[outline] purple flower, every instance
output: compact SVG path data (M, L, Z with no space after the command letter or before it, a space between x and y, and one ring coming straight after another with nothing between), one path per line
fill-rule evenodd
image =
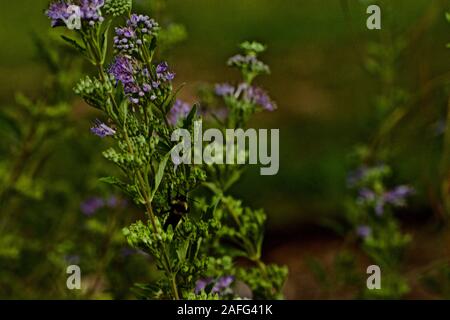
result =
M356 228L356 232L358 236L364 239L371 235L372 231L372 230L369 226L365 225L361 225Z
M229 288L234 281L235 280L234 276L225 276L218 279L211 291L213 293L220 293Z
M103 199L98 197L92 197L84 201L80 206L80 208L83 214L87 216L91 216L95 214L99 209L103 208L105 204Z
M100 8L104 6L104 0L81 0L80 7L81 13L81 17L82 19L88 21L89 25L94 25L94 23L98 21L101 22L105 19L101 16Z
M114 45L117 50L128 53L132 53L136 51L138 47L142 46L144 42L143 35L156 35L159 28L158 23L151 19L147 16L133 14L127 22L127 26L122 28L115 28L116 35L114 39Z
M137 50L137 44L135 30L130 27L126 27L122 28L117 28L115 29L116 35L114 38L114 46L116 50L128 53L132 53L133 51Z
M405 200L406 198L414 193L414 189L410 187L405 185L400 185L402 186L398 186L394 189L385 193L384 195L384 199L386 203L389 203L396 206L402 206L405 204Z
M70 15L68 11L68 9L69 5L64 1L60 1L58 2L51 3L47 11L46 10L46 15L52 20L51 22L51 26L54 27L66 25L64 21L68 19Z
M234 282L235 278L234 276L224 276L222 277L221 277L216 280L210 277L209 278L201 279L196 282L195 293L198 294L202 291L206 289L206 287L213 284L213 286L211 290L211 293L216 293L220 294L230 287L233 282Z
M408 186L401 185L397 187L392 190L385 192L381 194L377 194L372 190L365 188L361 189L359 193L359 200L364 203L374 204L374 208L376 216L382 216L384 212L385 206L387 203L395 207L399 207L404 206L406 202L406 198L414 193L414 189Z
M116 132L115 130L109 127L105 124L101 122L101 121L97 119L95 122L95 126L91 128L91 132L96 135L102 138L106 137L107 136L113 136Z
M158 64L156 68L156 73L157 79L163 82L166 82L171 81L174 79L175 75L174 73L169 71L169 67L167 63L168 62L162 62Z
M127 26L131 27L132 28L137 32L144 34L155 35L159 28L159 26L157 22L153 19L147 16L143 15L132 14L129 20L127 20Z
M212 283L213 281L213 279L211 278L207 278L203 279L197 280L195 288L195 293L198 294L202 291L206 289L206 287Z
M135 71L134 68L134 64L135 64L133 59L123 55L119 55L114 59L113 63L109 66L108 72L114 76L116 82L121 82L124 86L134 82L134 75Z
M257 58L255 56L251 55L244 56L240 54L237 54L237 55L230 57L228 61L228 65L233 66L240 66L246 64L251 64L257 62Z
M215 89L215 91L216 95L221 96L226 96L233 95L235 91L235 88L231 85L227 83L222 83L224 84L216 84Z
M169 113L168 117L168 121L171 125L175 126L181 118L183 118L187 116L191 110L191 106L187 103L179 99L177 99Z
M258 87L249 87L247 91L247 95L251 102L262 107L265 110L269 111L273 111L277 108L275 103L271 100L267 93L262 89Z
M51 23L52 27L67 25L71 29L75 28L79 29L82 25L77 25L74 20L70 22L71 18L78 19L78 21L83 20L87 22L92 27L96 22L101 22L104 20L100 10L104 4L104 0L89 0L67 1L62 0L50 4L49 8L46 12L46 14L52 21Z
M106 205L110 208L122 208L126 206L127 205L126 201L121 199L118 197L113 195L106 199Z

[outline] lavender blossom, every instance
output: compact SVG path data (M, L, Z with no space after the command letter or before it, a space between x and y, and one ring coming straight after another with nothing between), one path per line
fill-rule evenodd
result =
M102 22L104 19L101 14L100 8L101 9L104 5L104 0L81 0L80 8L81 10L81 18L89 23L89 25L93 26L96 22Z
M369 226L365 225L361 225L356 228L356 232L358 236L364 239L370 236L372 232L372 230Z
M122 55L118 55L120 56L116 56L113 62L109 67L108 72L113 75L116 81L116 85L120 81L124 86L131 83L134 83L134 72L135 74L134 65L134 61L132 58Z
M129 20L127 20L127 26L132 28L134 30L139 33L150 35L156 35L157 31L158 31L159 27L158 23L153 19L147 16L143 15L132 14Z
M179 99L177 99L169 113L168 117L168 121L171 125L175 126L181 118L183 118L187 116L191 110L191 106L187 103Z
M234 282L235 278L234 276L224 276L222 277L221 277L216 280L210 277L209 278L201 279L196 282L195 293L198 294L205 290L207 286L214 284L211 290L211 293L223 294L226 290L230 288L231 284Z
M258 61L256 57L252 55L248 55L246 56L239 54L236 55L231 57L230 57L228 61L228 65L233 66L240 66L246 64L251 64L256 62L257 61Z
M202 291L206 289L206 287L212 283L213 281L213 279L211 278L207 278L203 279L197 280L195 288L195 293L198 294Z
M100 121L100 120L97 119L95 122L95 126L91 128L91 132L96 135L102 138L103 138L107 136L113 136L116 132L116 131Z
M247 93L248 97L251 101L253 103L260 106L265 110L269 111L273 111L277 108L275 103L271 100L267 93L262 89L258 87L248 87Z
M359 193L359 201L362 203L368 203L374 205L375 214L378 216L382 216L384 214L385 206L389 204L395 207L399 207L404 206L406 202L406 198L414 193L414 189L408 186L401 185L397 187L392 190L384 192L381 194L377 194L372 190L365 188L361 189Z
M115 29L116 35L114 38L114 46L116 50L121 51L128 53L132 53L133 51L137 50L137 47L136 34L133 28L129 27L125 27L121 28L117 28ZM138 43L142 44L142 42Z
M218 279L211 291L213 293L220 293L229 288L234 281L235 280L234 276L225 276Z
M106 199L106 206L113 209L114 208L124 208L127 204L127 202L114 195Z
M215 91L216 95L221 96L221 97L233 95L235 91L235 88L231 85L227 83L222 83L224 84L216 84L215 89Z
M410 187L405 185L400 185L402 186L398 186L394 189L385 193L384 195L384 199L386 203L389 203L396 206L401 206L405 205L405 200L406 198L414 193L414 189Z
M116 35L114 38L114 45L116 50L127 53L132 53L137 51L138 47L142 46L144 42L143 36L148 35L156 35L159 28L157 23L152 19L147 16L133 14L127 22L127 26L122 28L115 28Z
M158 80L164 82L169 82L173 80L175 76L175 74L174 73L169 71L169 67L167 63L168 62L162 62L158 64L156 68L156 75Z
M68 11L69 4L68 4L64 1L61 1L57 2L51 3L47 11L46 10L46 15L52 20L51 22L51 26L54 27L61 26L65 25L65 21L69 18L70 14Z
M103 199L98 197L92 197L84 201L80 206L80 208L83 214L87 216L91 216L95 214L99 209L103 208L105 204Z

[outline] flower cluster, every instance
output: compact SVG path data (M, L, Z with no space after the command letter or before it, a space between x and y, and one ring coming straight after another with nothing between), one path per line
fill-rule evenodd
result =
M247 102L259 106L263 109L267 111L273 111L277 108L275 103L269 96L266 91L259 87L255 86L248 85L247 83L243 83L239 84L236 88L229 84L226 83L222 84L217 84L215 88L215 92L217 96L224 97L233 97L237 98L241 97Z
M80 208L83 214L87 216L91 216L95 214L99 210L106 207L111 209L116 208L122 208L126 205L125 201L115 196L111 196L107 198L95 197L89 198L80 204Z
M214 294L220 294L218 295L229 293L228 291L231 291L230 287L235 280L236 279L232 276L223 276L216 280L212 278L201 279L196 282L195 292L196 294L200 294L201 292L206 290L208 286L212 286L211 290L210 292Z
M389 204L395 207L400 207L406 205L406 198L414 193L414 190L408 186L402 185L395 188L389 191L383 192L379 194L372 190L368 188L364 188L360 190L359 195L359 202L370 204L374 204L375 209L375 213L379 216L383 215L384 211L385 205Z
M356 229L356 233L360 238L364 239L368 237L372 234L372 229L370 226L366 225L359 225Z
M228 65L239 69L245 73L251 73L255 75L260 74L266 74L270 72L269 67L261 61L257 59L256 55L246 55L238 54L228 59Z
M101 13L101 9L104 5L104 0L88 0L66 1L61 0L57 2L51 3L45 14L52 20L51 25L54 27L66 25L70 29L81 29L81 23L84 22L93 27L98 22L102 22L104 19Z
M155 20L143 15L139 15L133 14L127 22L127 25L124 27L115 29L116 35L114 38L114 46L117 51L124 53L132 54L133 52L137 52L138 48L142 46L145 41L144 36L155 36L159 28L158 24Z
M175 126L178 122L181 119L187 116L191 109L191 106L187 103L179 99L177 99L174 104L168 115L168 121L171 125Z
M136 105L142 103L144 98L147 97L152 101L156 100L158 96L158 91L163 83L168 83L174 79L174 73L169 71L167 63L163 62L156 67L156 79L153 80L148 69L141 67L140 63L132 57L124 55L117 55L110 67L108 71L113 76L116 81L116 86L120 81L124 88L124 93L129 97L129 101Z
M100 120L97 119L95 122L95 125L91 128L91 132L96 135L102 138L106 137L107 136L112 136L117 133L116 132L116 131L100 121Z

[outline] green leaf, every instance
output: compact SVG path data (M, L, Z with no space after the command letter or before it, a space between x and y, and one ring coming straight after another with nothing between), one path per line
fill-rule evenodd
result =
M191 127L197 113L198 106L199 105L195 104L194 105L189 113L187 117L184 121L183 123L183 127L184 129L188 129Z
M61 38L65 41L75 49L82 53L83 55L86 51L86 48L85 48L81 45L75 40L63 35L61 35Z
M158 189L164 175L165 167L166 169L168 159L170 158L172 149L171 151L170 151L162 158L160 163L159 164L157 172L155 178L155 183L154 187L152 191L151 199L149 200L153 200L153 198L155 195Z
M126 186L126 184L118 179L118 178L111 176L107 176L109 177L103 177L99 179L99 181L108 184L118 186Z
M109 31L111 24L112 20L109 20L106 25L104 32L103 30L102 41L102 61L101 59L102 65L105 63L108 49L108 39Z

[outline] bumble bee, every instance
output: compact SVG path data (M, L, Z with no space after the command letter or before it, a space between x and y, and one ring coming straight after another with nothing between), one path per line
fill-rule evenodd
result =
M173 229L175 229L179 223L182 218L187 214L188 214L190 209L189 206L188 200L186 196L177 196L177 197L173 199L168 203L170 203L170 207L168 211L169 213L164 225L164 230L167 230L168 226L172 225Z

